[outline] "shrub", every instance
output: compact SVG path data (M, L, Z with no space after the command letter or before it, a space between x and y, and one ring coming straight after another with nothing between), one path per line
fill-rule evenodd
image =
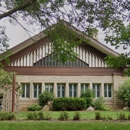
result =
M95 110L103 110L104 111L108 109L106 106L105 106L103 97L99 97L99 98L95 100L94 105Z
M43 120L44 119L44 115L42 111L39 111L37 114L38 120Z
M43 93L39 95L39 100L38 98L39 105L43 107L43 106L47 104L48 101L53 101L55 97L53 93L48 92L44 91Z
M101 113L99 112L95 112L95 119L97 120L101 120L102 118Z
M118 115L117 114L117 119L120 120L126 120L127 119L125 114L126 113L122 112Z
M64 111L64 110L68 111L77 110L81 110L85 109L86 102L84 98L58 98L54 100L53 105L53 109L57 111Z
M27 116L27 120L33 120L34 119L34 115L31 111L31 113L28 113Z
M118 98L122 100L123 102L127 103L129 108L130 108L130 79L129 79L121 85L116 93Z
M64 112L61 112L58 119L61 120L67 120L69 116L69 115L66 111L62 111Z
M130 114L128 114L128 120L130 120Z
M15 114L11 112L0 112L0 120L15 120L16 118Z
M82 92L80 97L85 99L86 101L86 108L89 108L87 107L92 106L94 97L94 93L93 90L89 89L87 89L83 94Z
M46 112L45 114L41 111L37 112L31 112L27 114L27 120L47 120L51 119L50 113Z
M46 112L44 120L45 118L45 120L49 120L53 117L51 117L51 113L50 112Z
M113 120L113 119L109 114L107 117L108 120Z
M80 120L81 116L81 114L77 111L74 113L73 120Z
M42 109L42 106L41 106L37 104L33 105L32 105L28 107L27 106L28 111L38 111Z

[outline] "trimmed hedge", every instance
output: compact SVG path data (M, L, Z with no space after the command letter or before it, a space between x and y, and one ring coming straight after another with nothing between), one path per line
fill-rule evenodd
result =
M38 111L42 109L42 106L38 105L39 104L35 104L27 107L28 111Z
M69 111L82 110L86 108L86 100L83 98L56 98L53 103L53 109L57 111L66 111L64 110Z

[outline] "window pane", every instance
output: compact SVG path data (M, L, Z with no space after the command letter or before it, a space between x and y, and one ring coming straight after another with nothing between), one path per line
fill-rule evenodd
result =
M74 88L74 97L76 97L77 96L76 85L75 83Z
M26 84L26 98L29 98L30 94L30 85L28 84Z
M100 97L100 87L101 86L97 85L97 97Z
M107 86L108 85L104 84L104 97L107 97Z
M37 84L34 84L34 98L37 98Z
M65 85L62 85L62 97L65 97Z
M112 95L111 92L112 94L111 88L111 84L109 84L108 87L108 97L112 97Z
M69 97L72 97L72 85L70 83L69 88Z
M57 88L57 96L60 97L60 85L58 85Z
M53 92L53 84L50 84L50 92L54 93Z
M48 84L45 84L45 91L49 92Z

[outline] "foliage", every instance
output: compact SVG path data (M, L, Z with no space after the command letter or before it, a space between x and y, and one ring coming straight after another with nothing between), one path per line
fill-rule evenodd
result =
M128 67L126 67L130 65L130 56L129 58L127 54L121 54L120 56L116 57L112 56L108 56L105 58L106 62L109 67L120 68L124 68L124 75L130 76L130 68Z
M118 91L116 93L117 97L123 101L123 102L128 103L130 102L130 79L129 79L122 84L121 85L118 89Z
M104 101L103 97L99 97L98 99L95 99L94 106L95 110L101 110L105 111L108 110L104 103Z
M120 112L122 113L117 114L117 119L120 120L127 120L127 118L125 114L126 113Z
M92 106L93 103L94 93L91 89L88 88L84 93L82 92L80 97L85 99L86 101L86 108L89 108L87 107Z
M64 112L61 112L58 119L61 120L67 120L69 116L69 115L66 111L62 111Z
M69 111L78 110L82 110L86 108L86 102L84 98L56 98L53 103L53 109L57 111L65 111L63 110Z
M81 114L77 111L74 113L73 120L80 120L81 116Z
M44 113L41 111L37 112L29 112L27 115L27 120L44 120L45 118L44 117Z
M43 93L39 95L38 101L39 105L43 107L43 106L47 104L48 101L53 101L55 97L53 93L44 91Z
M15 120L16 118L15 114L11 112L0 112L0 120Z
M95 112L95 120L101 120L102 118L101 113L99 112Z
M51 113L50 112L46 112L45 114L45 118L43 119L48 120L49 120L53 117L51 117Z
M28 111L38 111L42 109L42 106L38 105L39 104L36 104L32 105L28 107L27 106Z
M9 72L11 73L7 73L6 71L3 70L5 69L0 68L0 88L4 86L2 85L5 85L12 84L13 80L13 74L15 73Z
M123 44L124 44L125 47L128 46L130 39L129 40L130 30L130 25L126 26L125 26L123 22L127 22L130 18L129 14L130 2L129 0L122 1L122 0L83 0L84 1L76 0L52 0L54 1L46 0L2 0L0 3L1 7L3 8L0 13L0 20L3 20L5 17L11 23L16 24L16 23L22 26L24 30L28 33L29 31L25 28L24 28L20 22L19 16L20 17L26 22L26 23L34 25L39 25L44 29L56 24L59 20L63 20L67 21L70 25L74 25L76 28L80 29L83 33L84 34L89 34L87 35L92 36L97 32L96 28L100 28L105 31L107 35L111 30L114 32L115 36L108 36L108 34L105 41L109 42L114 45ZM74 45L74 41L78 41L79 37L78 39L73 38L69 39L71 35L67 37L68 42L62 42L65 37L62 37L62 39L58 33L59 36L54 39L53 43L57 43L58 44L53 44L53 48L56 49L59 44L59 47L57 51L57 55L61 54L59 60L60 62L65 63L68 59L69 58L73 60L73 58L75 54L73 50ZM0 44L2 44L1 48L0 49L1 51L5 50L2 47L2 46L6 48L7 47L6 43L8 40L5 33L5 27L1 26L0 35ZM65 57L64 53L68 55ZM68 56L72 54L71 58ZM66 35L66 31L61 31L64 32ZM60 48L64 50L62 52Z

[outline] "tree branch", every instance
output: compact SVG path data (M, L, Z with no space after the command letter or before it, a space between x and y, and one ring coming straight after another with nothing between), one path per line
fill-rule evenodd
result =
M11 10L0 15L0 19L7 17L16 12L20 10L23 10L24 8L28 7L33 3L37 1L35 0L28 0L27 2Z

